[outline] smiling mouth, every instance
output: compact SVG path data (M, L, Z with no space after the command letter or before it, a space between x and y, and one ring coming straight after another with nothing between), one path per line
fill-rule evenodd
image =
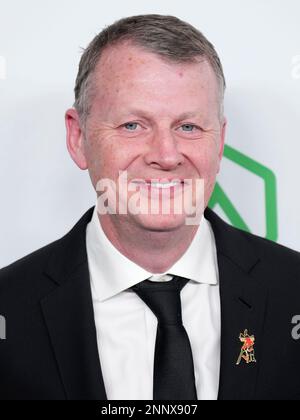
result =
M148 187L155 188L165 189L174 188L184 185L186 183L182 180L176 180L170 181L160 182L156 180L146 180L142 181L132 181L135 183L139 185L144 185Z
M159 188L163 189L174 188L182 185L182 182L170 182L164 183L154 182L148 183L150 182L145 182L144 184L152 188Z

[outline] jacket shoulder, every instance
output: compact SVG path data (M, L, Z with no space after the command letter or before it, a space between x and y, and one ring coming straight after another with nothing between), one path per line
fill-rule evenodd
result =
M276 263L285 263L300 268L300 252L297 251L281 244L265 238L246 232L241 231L244 236L252 245L256 250L260 257L269 261L276 265Z
M292 288L300 292L300 253L297 251L273 241L237 228L224 221L214 212L210 209L206 209L205 215L211 224L214 232L218 252L224 255L230 260L248 272L251 270L251 274L258 277L261 282L275 286L284 285L287 281Z
M11 287L12 284L23 282L37 281L40 278L49 259L51 261L52 267L63 268L74 263L84 255L84 251L82 251L82 245L85 238L85 233L86 227L91 219L94 208L93 206L86 212L70 231L65 234L64 236L37 250L23 257L0 270L0 293L7 286ZM80 252L77 252L79 248Z
M6 287L10 288L14 286L18 283L28 282L30 279L37 278L37 276L40 276L47 261L55 250L60 247L61 238L19 259L12 263L7 266L0 269L0 294L5 291Z
M266 284L275 292L279 295L286 294L299 297L300 295L300 254L299 252L288 247L262 237L243 231L239 231L239 233L250 245L258 257L259 261L253 270L252 275L260 279L260 281Z
M273 263L285 261L296 265L296 266L300 264L300 252L297 251L273 241L243 230L233 226L222 219L213 211L211 209L207 208L205 212L205 216L212 226L216 239L221 243L223 248L225 248L228 254L232 253L235 254L233 248L238 248L235 252L240 253L246 250L254 253L262 259L269 261L271 259Z

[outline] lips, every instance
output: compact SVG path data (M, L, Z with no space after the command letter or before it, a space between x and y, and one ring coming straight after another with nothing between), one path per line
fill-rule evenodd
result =
M168 183L175 182L179 183L180 180L180 183L184 183L184 179L174 177L172 178L164 178L158 179L160 178L145 179L144 182L149 183L153 182L164 183Z
M146 185L150 187L167 189L168 188L174 188L183 184L180 182L171 182L163 183L153 182L151 183L146 183Z
M154 179L137 180L133 180L132 182L140 184L156 185L159 184L161 185L172 184L176 185L181 184L185 184L186 182L186 180L178 178L169 178L171 179L165 178L160 179L156 178L152 178Z
M169 181L163 180L164 181L148 180L145 180L141 181L136 181L137 184L140 185L144 186L148 188L158 188L163 190L176 188L181 186L185 183L183 181L179 180L173 180Z

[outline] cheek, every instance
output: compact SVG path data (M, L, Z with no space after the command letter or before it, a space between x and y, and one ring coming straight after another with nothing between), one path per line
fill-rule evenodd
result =
M105 153L102 146L99 141L90 137L86 144L85 149L85 156L87 161L89 174L93 184L95 186L96 184L103 176L105 169L104 170L106 160Z
M97 178L98 180L101 178L108 178L114 180L116 180L119 175L119 171L123 171L127 169L130 162L130 154L128 148L116 147L116 145L109 142L102 142L102 144L98 141L96 141L91 143L88 154L89 171L93 174L93 178Z
M217 173L219 165L219 160L218 151L216 147L207 147L205 148L200 148L197 150L195 150L192 156L192 161L198 172L201 178L207 179L213 177Z

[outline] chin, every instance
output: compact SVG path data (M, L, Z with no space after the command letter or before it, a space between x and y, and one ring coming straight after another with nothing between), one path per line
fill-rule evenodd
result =
M134 215L135 222L145 229L153 231L169 231L176 230L185 225L186 215L178 214L180 215L165 215L160 214L156 215Z

